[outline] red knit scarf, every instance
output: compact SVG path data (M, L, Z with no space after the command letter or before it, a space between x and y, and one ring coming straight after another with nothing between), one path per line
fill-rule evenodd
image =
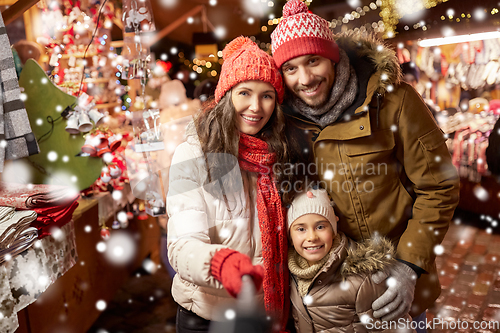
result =
M273 179L272 168L277 159L275 153L270 153L267 142L252 136L240 133L239 150L239 166L244 170L258 173L257 184L257 209L262 242L262 250L265 273L263 284L265 306L267 313L275 317L280 325L280 329L284 330L288 319L289 301L288 291L287 242L286 229L283 206L275 183Z

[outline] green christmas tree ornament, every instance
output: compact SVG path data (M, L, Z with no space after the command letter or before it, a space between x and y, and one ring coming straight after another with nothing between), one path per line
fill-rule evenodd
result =
M40 153L26 158L32 168L32 182L36 184L56 184L70 186L80 191L91 186L100 175L103 165L102 158L78 156L85 141L81 134L71 135L65 129L67 123L66 118L60 116L66 108L73 106L76 102L77 98L65 93L52 83L44 71L35 60L29 59L24 66L19 79L19 85L24 88L24 93L26 97L24 101L32 129L40 148Z

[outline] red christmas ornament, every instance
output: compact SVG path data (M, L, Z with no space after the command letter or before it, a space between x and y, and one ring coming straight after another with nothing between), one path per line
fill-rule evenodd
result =
M100 232L101 237L105 240L109 239L110 235L110 232L107 227L103 227Z

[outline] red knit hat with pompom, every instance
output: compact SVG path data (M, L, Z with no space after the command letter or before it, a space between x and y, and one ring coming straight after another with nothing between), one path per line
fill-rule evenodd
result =
M322 18L308 11L307 5L299 0L290 0L285 5L283 9L283 17L271 35L273 57L278 67L289 60L303 55L316 54L332 60L333 62L338 63L340 58L338 47L334 40L333 32L330 30L328 22Z
M247 37L239 36L226 45L222 52L224 61L215 93L215 103L218 103L223 96L233 87L239 83L252 80L257 80L269 83L275 88L279 102L282 103L284 94L284 89L281 75L272 57L261 49Z

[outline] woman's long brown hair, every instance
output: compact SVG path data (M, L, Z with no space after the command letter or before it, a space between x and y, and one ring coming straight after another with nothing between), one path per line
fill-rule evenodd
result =
M195 127L204 153L226 153L238 158L239 136L236 126L236 111L231 99L231 91L230 89L216 105L211 99L205 103L202 111L197 117L194 122ZM290 204L295 194L295 189L294 182L297 180L295 175L291 172L286 172L285 168L289 166L291 161L289 141L285 134L285 118L281 107L277 102L274 111L268 122L256 136L267 142L270 151L276 153L277 161L273 168L276 184L281 193L282 200L285 205ZM219 161L219 167L211 165L211 169L223 176L225 174L233 167L225 163L228 161ZM219 175L212 175L213 178L217 177Z

